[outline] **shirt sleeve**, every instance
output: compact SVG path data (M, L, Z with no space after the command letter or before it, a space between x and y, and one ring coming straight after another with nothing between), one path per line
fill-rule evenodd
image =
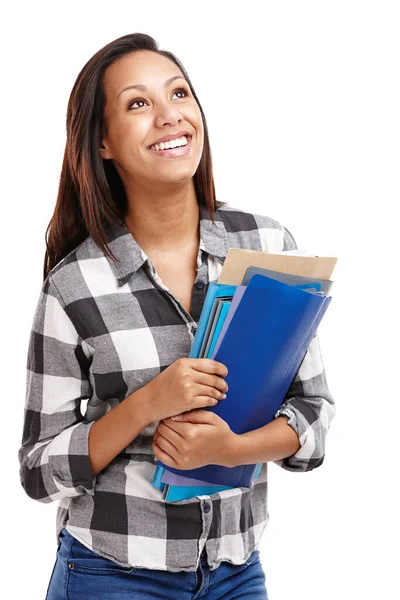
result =
M18 452L21 484L28 496L43 503L48 503L62 498L88 494L93 495L96 476L92 477L88 448L89 432L95 421L88 422L83 418L80 408L81 401L92 396L92 388L88 376L90 357L88 347L79 335L66 310L60 294L49 276L43 284L34 316L28 349L26 379L26 393L22 442Z
M288 417L288 423L299 437L300 448L294 455L273 462L285 469L291 471L309 471L321 465L325 456L325 443L330 424L336 413L335 402L329 390L321 353L318 331L313 336L303 360L293 380L280 409L275 413L275 418L282 416ZM298 249L293 237L287 229L283 227L283 250Z

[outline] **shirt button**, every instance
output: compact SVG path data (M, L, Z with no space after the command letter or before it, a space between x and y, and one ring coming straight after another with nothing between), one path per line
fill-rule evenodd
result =
M196 288L200 290L201 289L203 289L205 285L204 281L200 280L198 280L195 285L196 285Z
M204 508L204 512L207 513L210 511L211 507L209 503L205 503L203 507Z

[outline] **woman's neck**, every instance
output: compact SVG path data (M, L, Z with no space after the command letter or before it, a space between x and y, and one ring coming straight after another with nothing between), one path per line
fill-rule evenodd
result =
M198 246L199 240L199 207L196 197L185 201L149 203L145 204L136 201L133 206L130 205L129 210L124 218L125 224L138 244L145 252L162 253L169 253L184 252L192 250L194 245Z

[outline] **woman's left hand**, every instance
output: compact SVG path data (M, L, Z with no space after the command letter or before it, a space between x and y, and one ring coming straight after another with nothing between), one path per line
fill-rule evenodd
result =
M196 409L179 415L179 420L167 419L160 422L156 430L152 446L155 457L167 465L177 469L186 470L197 468L210 464L216 464L231 467L231 460L232 452L239 436L232 431L227 423L213 412L201 409Z

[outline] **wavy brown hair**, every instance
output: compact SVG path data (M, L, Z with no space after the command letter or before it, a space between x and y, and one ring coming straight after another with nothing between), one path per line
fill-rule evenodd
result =
M111 161L102 159L99 150L103 136L107 131L104 112L106 98L103 83L104 72L114 61L126 54L141 50L150 50L168 58L176 64L186 78L201 113L204 129L204 146L200 162L193 177L198 202L207 208L213 223L215 210L227 203L216 201L210 144L205 116L187 73L180 61L170 51L160 50L157 41L147 34L133 33L121 37L104 46L87 62L78 75L68 101L66 123L67 136L55 208L45 234L46 249L43 274L45 280L51 269L90 235L106 256L115 262L118 260L107 246L106 237L106 226L122 221L127 208L127 199L122 181Z

